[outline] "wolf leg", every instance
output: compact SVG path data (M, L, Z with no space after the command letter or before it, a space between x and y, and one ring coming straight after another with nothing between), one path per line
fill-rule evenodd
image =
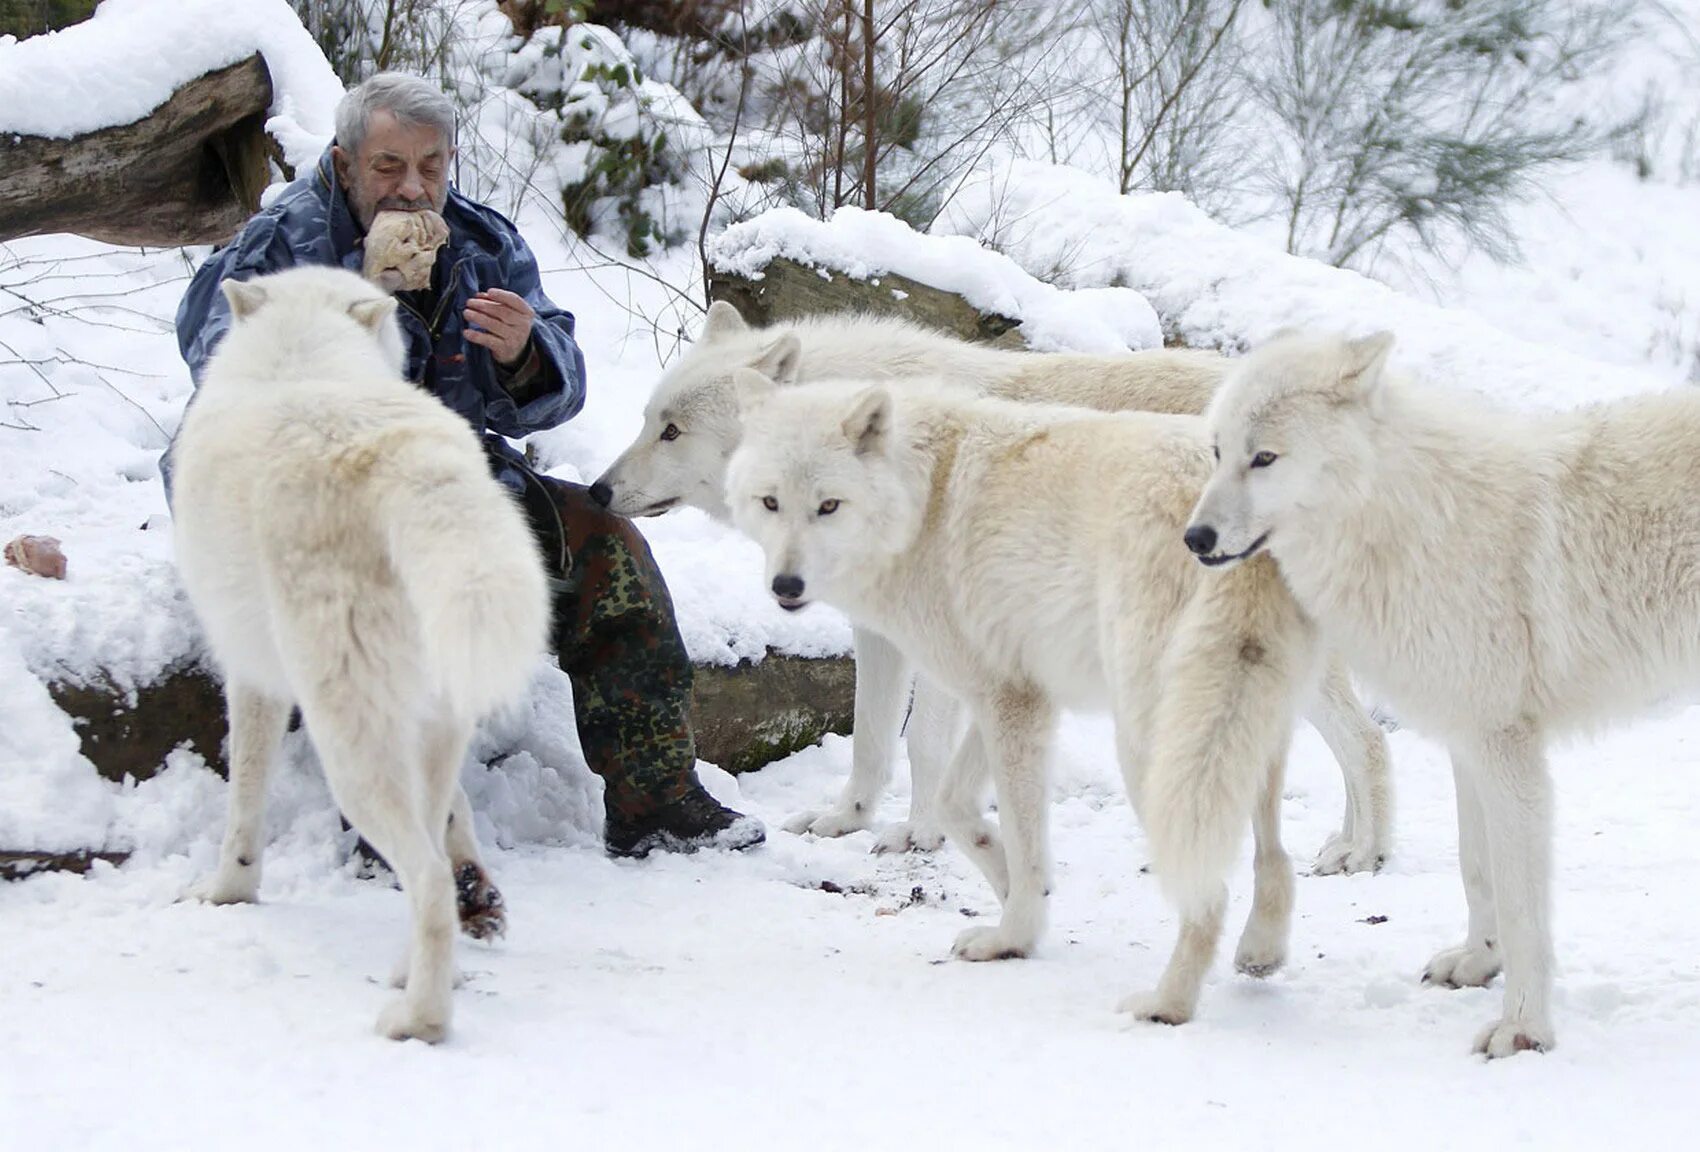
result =
M1484 821L1500 946L1505 964L1504 1006L1501 1019L1477 1035L1474 1049L1492 1058L1551 1048L1556 1043L1549 1008L1552 979L1552 944L1550 918L1550 884L1552 841L1551 787L1540 733L1521 724L1484 740L1476 776L1477 792Z
M412 913L404 994L381 1011L377 1031L393 1039L415 1038L435 1043L446 1037L451 1015L451 992L455 975L453 947L457 924L454 878L443 843L458 782L458 755L451 772L448 755L427 756L425 732L410 729L395 691L395 679L381 676L383 666L362 668L356 655L354 679L338 691L306 694L301 703L305 721L336 802L352 826L386 859L400 883Z
M867 628L855 628L853 635L856 665L851 775L836 803L827 810L798 813L783 824L786 831L836 837L871 827L879 801L889 783L896 735L909 682L907 664L900 650L891 641Z
M1118 1010L1148 1022L1178 1025L1190 1020L1195 1012L1204 979L1213 961L1223 926L1227 897L1226 886L1222 885L1215 896L1201 908L1183 913L1179 939L1155 991L1130 995L1118 1004Z
M1475 753L1454 747L1451 752L1459 830L1459 863L1468 906L1468 926L1465 944L1441 951L1430 960L1423 974L1423 982L1452 988L1486 986L1501 971L1495 891L1491 872L1485 818L1477 782L1478 766L1469 759Z
M455 879L457 907L462 932L473 939L492 939L505 934L507 925L504 898L485 870L477 843L472 808L458 777L471 736L471 728L445 721L428 722L424 736L427 773L453 781L452 799L443 842Z
M938 795L940 820L946 834L983 874L1001 903L1006 900L1009 892L1009 865L998 828L986 819L981 799L989 769L983 731L977 721L971 723L939 784Z
M1180 937L1156 990L1128 995L1116 1006L1139 1020L1177 1025L1189 1021L1194 1013L1204 978L1215 956L1225 914L1226 888L1222 885L1215 899L1191 916L1183 915ZM1129 680L1129 689L1121 693L1116 720L1118 753L1130 799L1137 813L1141 811L1145 778L1149 763L1149 741L1145 738L1154 722L1154 703L1148 693L1138 691L1138 680ZM1280 787L1278 781L1274 789L1278 806ZM1249 923L1241 948L1252 931ZM1125 675L1136 675L1131 668L1123 670ZM1284 946L1284 926L1279 937ZM1279 836L1273 841L1279 850Z
M1319 689L1305 715L1324 740L1341 768L1346 792L1346 809L1341 832L1330 837L1317 856L1312 872L1321 875L1378 870L1391 852L1392 792L1389 750L1385 733L1366 712L1351 685L1348 672L1338 658L1330 657Z
M1049 845L1048 746L1056 712L1048 700L1030 688L1002 690L986 706L975 707L976 722L985 741L995 783L1009 891L997 926L971 928L958 935L953 954L968 960L1018 958L1030 955L1044 929L1050 878ZM960 810L964 798L959 794L954 799Z
M191 887L190 896L216 904L257 901L263 848L265 796L269 769L288 722L291 703L268 696L231 678L225 688L230 735L229 789L227 823L216 873Z
M442 842L455 788L453 781L431 780L422 772L414 782L396 778L378 779L371 772L363 782L339 790L338 800L351 822L390 863L409 902L412 918L404 993L381 1012L376 1030L392 1039L418 1038L435 1044L446 1037L452 1013L451 994L456 975L452 952L457 922L454 877ZM374 760L398 776L411 775L408 765ZM334 746L320 750L328 768L334 757L352 754Z
M953 752L960 742L964 710L956 698L925 674L916 677L912 707L906 730L906 743L911 771L911 795L909 819L889 826L876 841L874 852L933 851L945 841L938 791Z
M1243 974L1262 978L1276 972L1286 962L1294 898L1294 872L1291 860L1282 843L1280 823L1282 794L1285 771L1285 751L1271 760L1265 784L1252 815L1255 845L1253 906L1235 952L1235 968Z

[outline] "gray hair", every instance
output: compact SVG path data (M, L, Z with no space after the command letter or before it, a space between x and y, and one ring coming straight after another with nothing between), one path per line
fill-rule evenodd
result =
M436 85L415 75L397 72L378 72L349 91L338 104L335 116L336 141L348 153L357 155L364 140L371 117L375 112L388 110L404 125L429 125L439 128L445 142L452 148L455 141L456 117L454 105Z

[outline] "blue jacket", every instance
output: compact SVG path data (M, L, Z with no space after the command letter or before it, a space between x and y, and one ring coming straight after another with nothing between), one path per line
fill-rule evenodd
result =
M398 313L408 350L407 375L471 422L475 429L517 438L557 426L578 413L584 401L584 359L573 337L575 319L543 295L536 260L510 220L450 189L443 214L451 237L439 251L431 282L439 294L433 316L422 315L402 297ZM272 205L254 216L228 245L214 253L197 271L176 313L179 347L197 386L207 361L230 325L229 305L218 285L225 278L243 279L299 264L329 264L360 272L363 235L338 184L329 148L312 171L291 183ZM472 295L489 288L503 288L524 297L536 313L532 334L543 374L524 389L525 403L518 403L501 384L490 350L464 340L464 307ZM170 494L170 450L160 464Z

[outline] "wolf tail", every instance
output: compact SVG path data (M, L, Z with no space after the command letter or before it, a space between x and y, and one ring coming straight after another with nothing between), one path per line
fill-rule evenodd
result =
M550 619L548 585L537 544L517 503L489 474L482 455L463 452L427 460L395 461L405 482L391 487L383 519L388 528L390 557L420 623L429 682L437 698L458 717L475 719L523 694L546 645Z
M1166 894L1184 915L1201 915L1223 893L1223 882L1235 862L1254 808L1266 788L1280 789L1309 647L1291 632L1253 627L1223 631L1219 617L1213 626L1183 621L1171 648L1150 733L1149 757L1141 789L1141 812L1155 871Z

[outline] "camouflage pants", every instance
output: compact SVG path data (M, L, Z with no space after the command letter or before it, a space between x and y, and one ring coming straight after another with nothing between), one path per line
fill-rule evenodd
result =
M689 718L693 669L677 627L669 592L645 540L631 522L592 502L584 486L540 475L492 452L493 471L509 487L524 483L522 498L549 566L554 600L553 648L573 687L576 726L587 763L605 782L605 807L612 818L636 819L697 789L695 745Z

